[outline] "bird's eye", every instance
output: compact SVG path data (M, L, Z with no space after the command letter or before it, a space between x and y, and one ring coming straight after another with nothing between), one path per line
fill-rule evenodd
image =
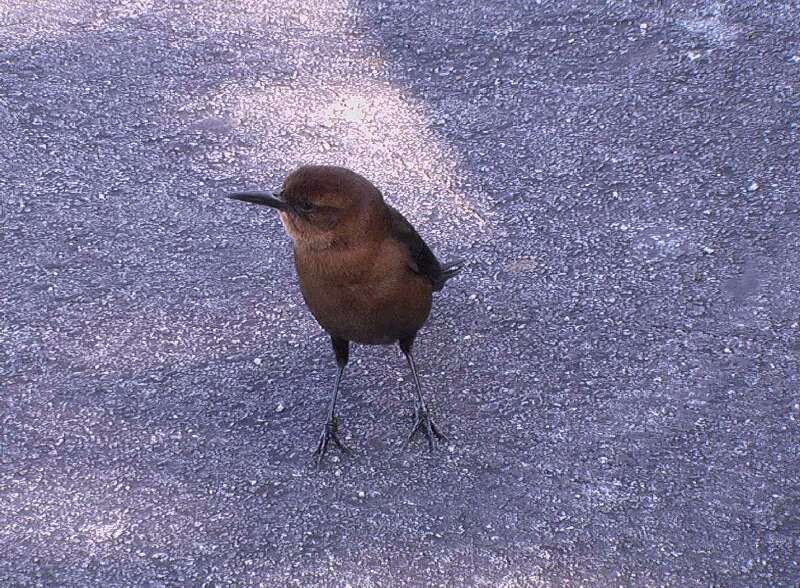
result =
M303 201L305 202L300 202L297 206L300 211L306 213L310 212L313 208L313 204L307 201Z

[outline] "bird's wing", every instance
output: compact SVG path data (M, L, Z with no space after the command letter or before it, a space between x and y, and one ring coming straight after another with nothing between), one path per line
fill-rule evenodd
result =
M412 271L428 278L432 283L435 290L440 290L444 283L441 265L433 253L411 224L405 218L401 213L387 204L390 216L392 237L399 242L406 246L410 254L408 265Z

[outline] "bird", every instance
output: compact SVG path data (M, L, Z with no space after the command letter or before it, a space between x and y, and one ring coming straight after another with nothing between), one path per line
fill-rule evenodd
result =
M463 259L441 263L411 224L400 212L385 201L380 190L362 175L343 167L320 165L304 165L289 173L278 193L254 191L230 193L229 198L277 210L281 221L293 244L294 263L304 301L317 322L329 335L337 365L333 391L327 406L327 416L313 455L318 466L331 445L346 453L351 452L339 439L336 404L342 379L349 357L351 343L369 345L399 345L411 371L416 392L414 422L406 444L420 431L425 435L430 452L434 450L437 440L448 440L433 418L424 399L413 355L413 345L431 310L433 293L439 290L465 266Z

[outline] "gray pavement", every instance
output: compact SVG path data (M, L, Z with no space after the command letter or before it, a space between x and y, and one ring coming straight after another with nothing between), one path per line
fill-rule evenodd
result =
M0 570L2 586L796 586L800 580L800 188L800 5L787 1L354 2L350 1L0 1ZM224 200L229 189L272 188L298 164L343 164L367 175L414 224L441 258L466 257L470 266L439 295L416 347L423 384L450 443L429 455L421 441L402 447L412 421L413 385L401 356L394 348L355 347L342 391L339 417L353 456L332 459L317 473L309 462L335 369L326 338L302 304L292 268L289 243L274 215Z

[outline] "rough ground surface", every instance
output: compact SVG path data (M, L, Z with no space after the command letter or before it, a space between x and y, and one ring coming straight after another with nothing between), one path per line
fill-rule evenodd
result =
M0 296L0 585L598 586L795 586L800 579L800 193L798 189L800 85L800 8L795 1L637 2L333 1L1 1L0 9L0 201L2 205ZM402 356L393 348L355 348L338 415L354 454L315 471L308 464L335 370L328 342L301 303L285 236L274 215L221 197L230 189L275 187L296 164L334 161L364 173L414 222L440 257L467 256L471 265L441 293L417 347L424 385L451 443L430 456L420 441L405 449L413 390Z

